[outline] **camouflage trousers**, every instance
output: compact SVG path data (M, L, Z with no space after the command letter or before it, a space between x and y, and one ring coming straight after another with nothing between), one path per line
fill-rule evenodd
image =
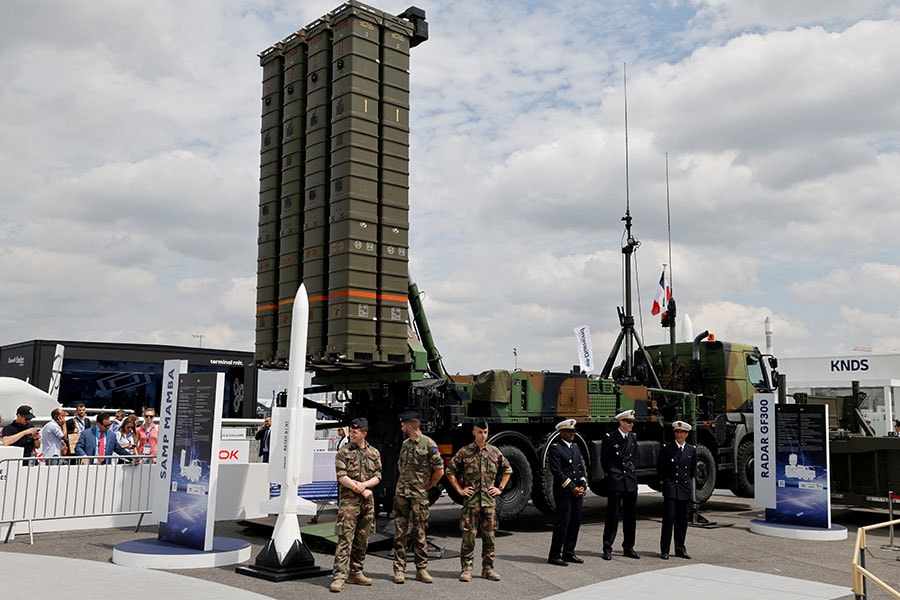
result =
M333 572L333 579L346 579L349 572L354 573L363 571L369 535L375 530L375 511L373 499L365 500L359 497L354 499L340 501L335 526L335 532L338 538L335 553Z
M482 568L493 567L495 555L495 533L496 516L494 507L484 506L464 506L461 513L460 524L462 535L460 560L463 570L473 568L475 545L476 538L480 530L482 540Z
M407 530L411 521L415 565L417 569L426 569L428 565L427 543L425 531L430 512L430 503L428 499L411 499L396 495L393 505L393 514L395 527L393 568L395 572L405 571L407 550Z

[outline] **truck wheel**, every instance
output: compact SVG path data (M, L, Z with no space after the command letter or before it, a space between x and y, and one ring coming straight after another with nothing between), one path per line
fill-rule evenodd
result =
M516 517L524 510L531 496L533 479L531 466L525 454L519 449L513 446L500 446L499 449L509 462L513 470L512 474L502 494L496 500L496 512L498 517L508 519Z
M448 497L456 504L462 505L464 498L459 494L456 491L447 479L446 474L441 480L437 487L440 487L447 492Z
M548 465L543 465L534 475L533 489L532 494L532 500L535 507L544 514L549 515L555 515L556 511L555 500L553 494L553 477Z
M712 454L705 446L697 445L696 487L696 500L701 503L707 501L711 496L715 488L716 482L716 464Z
M753 440L748 440L741 443L738 449L735 468L731 490L736 496L741 497L749 498L754 496L755 487L754 458Z

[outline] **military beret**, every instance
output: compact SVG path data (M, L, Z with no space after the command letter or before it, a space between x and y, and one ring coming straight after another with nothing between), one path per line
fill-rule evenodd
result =
M562 421L555 426L556 431L565 430L574 430L577 422L576 419L568 419Z
M350 429L359 429L368 428L368 420L364 417L359 417L353 419L350 423Z
M692 426L686 422L678 420L673 422L673 428L675 431L679 431L691 432Z
M409 410L400 414L399 417L401 422L404 422L412 420L421 420L421 416L419 412L415 410Z
M490 428L487 422L483 417L479 417L474 419L473 424L473 428L486 429Z
M627 410L621 412L615 416L616 420L634 420L635 412L634 410Z

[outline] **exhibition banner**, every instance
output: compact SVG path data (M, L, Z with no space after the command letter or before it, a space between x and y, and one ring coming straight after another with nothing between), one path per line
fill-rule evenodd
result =
M158 540L206 551L212 549L213 541L216 487L221 431L221 416L224 399L224 373L193 373L180 375L179 380L171 460L171 475L167 518L159 526Z
M585 324L574 328L575 338L576 336L577 349L581 371L587 373L592 373L594 369L594 363L591 334L589 325Z
M776 506L766 508L766 522L830 529L829 458L828 405L782 404L775 407L776 419L775 472L776 486Z

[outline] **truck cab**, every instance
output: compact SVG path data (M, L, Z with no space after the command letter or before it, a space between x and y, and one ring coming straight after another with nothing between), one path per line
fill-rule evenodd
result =
M777 379L777 358L761 353L757 347L738 343L719 341L704 331L692 342L655 345L646 347L652 366L659 375L662 387L691 392L698 395L697 441L711 451L716 460L717 487L725 487L741 497L753 496L753 397L755 393L767 393L775 391Z

